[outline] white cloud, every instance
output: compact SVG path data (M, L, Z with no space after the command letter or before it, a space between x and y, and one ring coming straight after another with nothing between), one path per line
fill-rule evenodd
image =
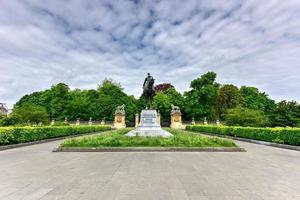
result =
M137 3L128 0L108 1L110 0L93 1L69 0L71 1L4 0L0 2L0 102L8 102L10 106L25 94L38 90L45 89L58 82L64 82L73 87L86 88L95 87L106 77L110 77L121 83L127 92L138 96L141 92L141 84L147 71L152 72L158 82L172 82L180 91L188 90L190 81L209 70L217 72L219 82L239 85L253 85L268 93L273 98L277 100L288 99L300 100L300 68L299 64L300 52L300 2L296 0L273 0L265 1L253 0L241 1L237 0L225 1L221 0L213 1L206 0L172 1L150 1L142 0Z

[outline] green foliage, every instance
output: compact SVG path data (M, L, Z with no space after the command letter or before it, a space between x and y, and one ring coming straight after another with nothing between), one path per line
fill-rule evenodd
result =
M0 120L7 118L7 115L1 114L0 115Z
M44 123L48 123L49 119L46 109L44 107L32 104L23 104L23 105L19 107L15 107L12 114L12 117L16 119L17 122L22 123L26 123L28 122L33 123L37 123L41 122Z
M137 101L137 112L139 113L144 109L146 108L147 104L147 102L144 96L142 94Z
M201 120L205 117L209 120L216 120L217 117L223 120L226 118L227 124L238 124L244 126L262 126L266 125L275 126L288 126L295 127L300 126L299 104L295 102L288 102L284 101L277 104L264 93L253 87L242 86L239 90L235 85L224 85L220 87L220 84L216 83L216 74L213 72L209 72L191 81L190 86L191 90L186 92L182 95L176 91L174 87L169 84L158 85L161 91L156 94L152 106L160 111L163 122L170 122L171 103L180 107L183 120L190 120L194 117L196 121ZM35 123L41 122L46 123L53 117L57 121L63 121L66 116L70 122L79 118L86 122L91 117L95 120L103 120L112 121L114 118L114 113L117 106L125 104L126 117L126 121L134 122L135 114L146 108L146 101L142 95L137 101L134 96L130 96L126 94L120 84L106 78L97 89L85 90L76 89L71 91L66 84L62 83L53 86L49 89L23 96L16 104L13 111L13 115L0 120L0 126L13 125L17 123L25 123L29 120ZM251 110L243 110L237 107L243 107Z
M245 126L262 127L266 125L267 121L267 119L261 111L255 110L250 109L241 107L236 107L238 108L230 109L229 109L227 115L226 113L225 119L226 125L233 126Z
M161 115L162 120L168 120L170 115L171 109L171 104L170 99L167 94L166 94L162 92L158 92L155 96L153 100L153 108L159 110Z
M231 136L251 139L272 142L281 143L300 146L300 128L266 128L244 127L239 127L221 126L217 126L205 125L207 126L200 125L196 125L194 126L187 126L186 129L189 130L199 132L204 132L218 134L223 135L227 135Z
M90 136L86 136L78 138L72 138L64 141L59 147L158 147L156 146L163 147L235 147L236 145L230 140L222 139L215 137L208 137L197 134L190 132L180 130L168 129L173 135L173 137L166 138L158 137L129 137L125 135L131 129L123 129L109 132L99 135Z
M0 115L0 127L3 126L11 126L17 124L18 120L12 116Z
M282 101L277 104L275 109L270 118L271 124L273 126L282 126L299 127L300 125L300 104L294 101Z
M184 107L184 98L182 94L177 91L176 90L175 88L171 88L167 90L166 89L165 94L169 97L171 104L172 104L176 106L180 106L178 107L182 108Z
M69 101L67 102L66 115L69 119L73 119L73 120L78 118L83 119L87 119L93 116L89 116L89 103L91 103L87 97L87 91L82 91L78 89L73 90L75 91L70 91L69 94Z
M266 94L263 92L259 92L259 90L258 89L254 87L249 87L243 86L240 88L240 92L242 96L243 100L243 107L245 107L251 109L263 111L266 115L270 114L273 110L275 106L275 101L270 99L267 94Z
M126 118L130 121L134 121L135 113L137 112L136 99L132 96L127 96L127 94L123 92L123 88L118 84L110 80L104 80L102 84L98 87L99 97L99 108L98 112L99 112L101 117L104 118L104 117L109 120L113 120L114 114L116 107L120 105L125 104Z
M62 83L52 86L50 90L32 93L31 95L26 95L17 102L14 108L14 114L18 109L25 110L30 105L35 105L40 111L42 106L46 111L48 118L54 118L58 121L63 121L66 116L70 120L76 120L78 117L82 120L89 120L90 117L100 120L104 118L109 121L113 120L114 112L117 106L124 104L127 106L125 108L127 120L133 121L135 113L137 112L137 100L133 96L129 96L123 92L123 88L117 83L109 79L105 79L97 90L82 90L76 89L71 91L67 85ZM25 118L20 120L23 122L29 119ZM36 121L43 121L42 119Z
M223 85L219 90L218 95L216 99L216 103L215 105L217 114L222 120L228 109L231 109L236 107L241 103L242 99L241 95L238 88L236 86L229 84L231 85Z
M190 86L192 89L184 94L185 98L185 111L189 114L189 118L193 117L197 120L204 118L202 117L214 118L215 116L215 110L213 105L215 105L215 101L218 94L219 84L215 82L216 78L216 74L213 72L209 72L192 81Z
M1 127L0 130L0 145L5 145L22 143L36 141L46 139L66 136L73 135L88 133L110 130L112 128L109 126L61 126L55 127L48 126L44 127Z
M51 87L51 88L49 100L50 100L50 104L48 108L50 111L50 117L59 120L63 120L67 113L68 102L70 101L70 97L69 88L66 84L62 83L60 83L58 84Z
M160 111L162 121L169 121L170 119L171 108L171 104L181 107L183 106L184 100L182 95L173 88L171 88L163 92L158 92L154 98L153 101L153 108L154 108Z

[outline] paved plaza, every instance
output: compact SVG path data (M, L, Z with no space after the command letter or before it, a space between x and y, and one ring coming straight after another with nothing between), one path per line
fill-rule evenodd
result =
M177 200L194 199L204 200L211 199L226 199L230 200L241 199L257 200L266 199L278 199L287 200L300 199L300 152L241 142L237 142L240 146L245 148L248 152L220 153L198 152L190 153L181 152L173 153L98 153L53 153L52 149L58 146L59 141L2 151L0 153L0 200L29 199L39 199L43 200L64 199L72 200L81 199L134 199L145 200L149 199L158 200L179 199Z

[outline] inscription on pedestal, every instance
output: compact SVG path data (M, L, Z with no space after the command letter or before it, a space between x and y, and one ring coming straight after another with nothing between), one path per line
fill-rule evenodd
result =
M142 112L141 115L141 124L145 124L149 125L151 124L155 124L156 120L156 114L154 113L148 113Z

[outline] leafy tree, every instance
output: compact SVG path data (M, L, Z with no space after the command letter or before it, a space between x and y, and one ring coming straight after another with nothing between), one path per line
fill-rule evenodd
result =
M142 94L139 99L137 101L137 112L139 113L144 109L147 107L147 102L144 96Z
M127 96L127 94L123 92L123 88L121 88L120 84L116 83L111 80L106 79L103 82L98 88L99 96L99 105L100 109L99 112L101 117L104 118L104 117L109 120L113 120L114 114L116 107L120 105L125 104L126 117L128 121L134 121L135 114L137 110L136 101L136 99L132 96Z
M240 92L242 96L243 100L243 107L249 108L250 109L259 110L263 111L266 115L268 115L272 112L275 107L275 101L270 99L267 94L263 92L259 92L259 90L258 89L254 87L249 87L243 86L240 88Z
M100 108L100 104L99 93L97 90L91 89L83 92L85 97L86 105L86 107L85 108L88 114L88 118L92 117L95 120L100 120L104 118L100 116L99 112Z
M161 119L164 121L168 121L170 118L171 107L171 103L170 99L168 95L162 92L158 92L154 97L153 102L153 108L154 108L159 111L161 115Z
M184 94L185 98L185 111L189 114L189 118L194 117L199 120L205 117L213 118L215 114L214 107L215 101L218 94L218 92L219 84L215 82L216 78L216 74L213 72L209 72L192 81L190 86L192 89Z
M299 127L300 125L300 104L294 101L282 101L277 104L275 109L270 118L271 124L271 126L281 126L286 127L284 126L295 127Z
M45 103L41 101L41 99L43 92L36 92L32 93L33 94L23 96L16 104L16 106L23 106L21 105L26 104L30 103L31 104L43 106L44 104L42 103Z
M178 106L182 109L183 109L184 105L184 98L182 94L178 92L175 88L171 88L167 90L164 93L168 96L171 103L172 104Z
M126 97L126 101L123 103L127 106L125 108L127 120L128 121L134 122L135 118L135 114L137 113L137 102L136 98L132 95Z
M49 103L50 116L51 118L55 118L58 120L62 120L65 118L63 117L67 115L67 110L68 104L70 100L69 88L68 85L67 85L63 83L59 83L59 84L52 86L48 97L46 98L48 98L50 102Z
M45 108L41 106L39 106L32 104L25 104L20 107L15 107L12 114L12 117L16 119L20 123L28 123L26 122L35 123L40 123L38 122L48 123L49 121L49 117L47 113Z
M1 114L0 112L0 126L7 126L6 122L7 118L7 115Z
M7 116L8 115L2 114L0 112L0 120L6 118Z
M171 104L181 107L179 108L183 108L184 103L184 99L182 95L174 88L173 87L163 91L159 92L154 96L153 103L153 107L158 110L160 111L162 121L168 122L170 121L171 105Z
M15 109L25 107L29 104L44 107L49 117L62 121L66 116L70 120L76 120L76 118L80 118L82 120L87 120L91 117L96 120L100 120L104 118L107 120L113 120L114 113L117 106L124 104L126 105L125 110L126 110L127 120L134 121L134 116L137 111L137 104L136 100L133 96L129 96L123 92L123 88L117 83L109 79L105 79L97 90L84 90L76 89L71 91L67 85L63 83L60 83L51 87L51 89L26 95L16 103Z
M225 117L223 115L228 111L226 110L234 108L236 107L241 103L242 99L241 95L240 94L239 88L231 84L227 85L223 85L219 90L218 96L217 96L215 105L217 114L220 118L221 118Z
M0 126L11 126L17 124L18 122L16 118L10 115L9 116L5 115L0 115Z
M225 119L226 125L233 126L245 126L262 127L266 125L267 123L267 119L264 115L263 112L256 110L240 107L236 107L238 108L229 109L226 115L225 114Z
M299 104L295 102L290 102L284 101L277 104L271 99L264 92L260 92L257 88L244 86L239 89L233 85L224 85L219 89L219 85L216 81L216 73L209 72L192 81L190 85L191 89L182 95L170 84L161 84L156 87L160 90L154 98L153 106L161 111L162 120L168 121L170 117L171 104L179 106L183 114L183 120L189 120L194 116L197 121L206 117L213 119L220 117L228 120L232 113L227 114L228 109L233 112L236 107L243 106L237 112L243 109L248 108L247 112L254 115L256 110L258 120L268 116L271 126L300 126L299 121ZM141 96L137 101L133 96L128 96L123 90L120 84L106 78L96 90L79 90L81 89L70 90L66 84L62 83L53 86L49 89L23 96L15 105L13 111L13 115L6 117L0 119L0 125L12 125L18 122L25 122L29 120L33 122L37 121L36 115L42 116L41 119L55 118L56 120L61 121L67 116L70 120L75 120L79 118L83 120L88 120L90 116L95 120L100 120L104 118L107 120L113 120L115 110L117 106L125 104L126 118L129 121L134 121L135 113L139 112L146 107L145 97ZM25 116L26 110L33 111L33 114L28 113L29 117ZM245 116L245 124L249 124L247 116ZM261 117L262 112L264 116Z
M66 113L69 119L71 120L75 120L78 118L82 119L83 120L88 120L90 116L91 117L92 117L90 112L89 114L89 110L88 108L90 103L87 98L86 91L82 91L78 89L75 90L70 92L69 93L69 97L70 99L67 106L67 111Z
M174 86L172 84L168 83L161 83L163 84L159 84L155 86L155 91L158 92L164 92L172 88L174 88Z

